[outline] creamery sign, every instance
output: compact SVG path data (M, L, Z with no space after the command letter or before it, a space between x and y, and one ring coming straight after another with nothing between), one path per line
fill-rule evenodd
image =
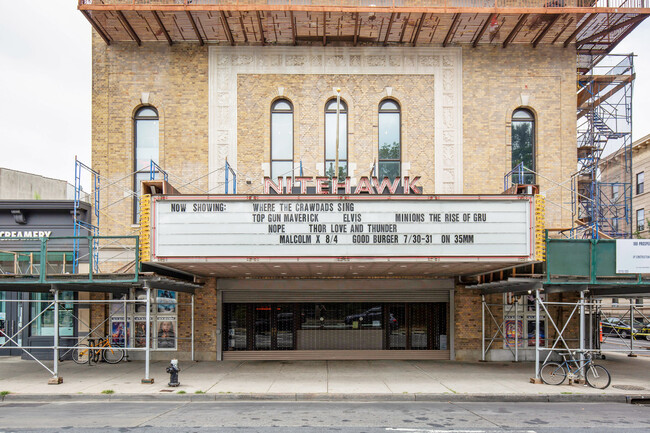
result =
M152 232L154 260L213 260L287 257L292 258L389 258L394 257L431 259L437 257L533 260L532 198L527 196L458 196L454 197L419 195L362 195L358 196L288 195L247 196L225 195L197 197L183 196L153 196Z

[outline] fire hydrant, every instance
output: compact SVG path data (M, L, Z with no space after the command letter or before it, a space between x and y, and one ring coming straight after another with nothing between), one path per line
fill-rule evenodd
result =
M176 387L180 385L179 381L178 380L178 374L180 370L178 366L178 360L172 358L171 363L168 367L167 366L166 372L170 374L170 381L167 385L171 387Z

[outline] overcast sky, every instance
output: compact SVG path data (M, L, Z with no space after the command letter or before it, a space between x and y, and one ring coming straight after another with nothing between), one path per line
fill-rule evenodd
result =
M0 0L0 113L0 167L29 172L74 182L74 155L87 165L91 165L91 26L76 8L77 0L38 0L20 1ZM644 22L616 48L615 53L636 53L635 66L637 75L634 90L633 138L637 139L650 133L650 122L648 106L650 102L650 18Z

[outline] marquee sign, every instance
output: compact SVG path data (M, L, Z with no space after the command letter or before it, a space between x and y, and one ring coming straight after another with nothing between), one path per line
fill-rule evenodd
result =
M533 260L532 197L484 196L479 197L405 196L290 196L284 195L248 197L228 195L203 197L153 196L153 260L180 259L207 260L286 257L295 258L393 258L480 258Z

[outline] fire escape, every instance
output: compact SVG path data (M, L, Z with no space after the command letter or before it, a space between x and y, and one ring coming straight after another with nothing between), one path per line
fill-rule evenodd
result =
M589 238L593 239L630 237L631 233L632 165L631 159L632 131L632 94L634 77L633 54L627 55L608 55L591 62L585 72L578 76L577 110L578 152L578 171L572 176L572 206L573 220L571 238ZM601 180L600 159L616 152L619 163L619 175L617 179Z

